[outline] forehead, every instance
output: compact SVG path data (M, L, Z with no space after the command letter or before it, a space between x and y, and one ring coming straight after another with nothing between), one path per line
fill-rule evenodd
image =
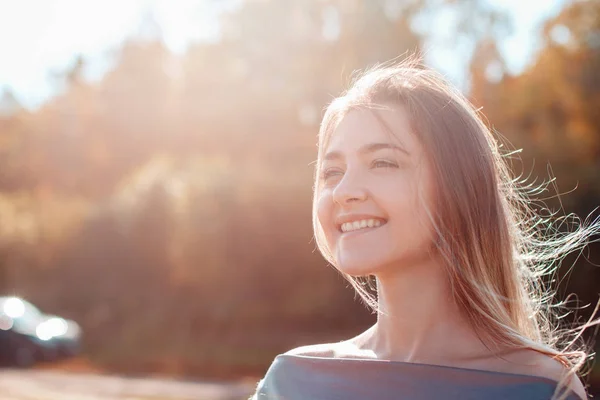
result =
M370 108L364 108L354 109L346 113L332 133L325 151L352 152L366 144L375 143L391 143L402 147L411 153L418 151L418 143L412 131L408 114L402 106L396 106L383 105Z

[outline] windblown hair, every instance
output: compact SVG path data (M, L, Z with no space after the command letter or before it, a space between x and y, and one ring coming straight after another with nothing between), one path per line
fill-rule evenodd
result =
M436 72L422 65L415 57L403 62L374 67L356 79L349 90L329 104L320 126L313 206L313 225L317 246L326 259L335 267L335 260L328 247L316 213L316 201L320 191L318 178L323 156L333 131L348 112L358 108L372 108L388 105L405 107L411 121L411 128L422 144L433 172L434 204L427 212L436 236L435 244L444 261L455 300L484 344L509 348L529 348L553 357L563 364L566 372L559 382L553 397L566 398L568 381L581 369L589 355L581 339L581 332L588 326L598 323L589 321L578 329L563 329L558 323L560 319L557 310L563 303L553 304L554 292L543 282L546 275L553 276L564 257L574 251L581 251L600 230L599 220L587 224L573 214L555 219L556 213L542 213L535 205L534 196L546 187L527 184L518 177L513 177L506 159L515 153L501 152L502 148L478 112L461 93ZM369 307L377 312L376 288L365 285L369 277L354 277L342 273ZM566 219L574 222L571 231L565 232L559 229Z

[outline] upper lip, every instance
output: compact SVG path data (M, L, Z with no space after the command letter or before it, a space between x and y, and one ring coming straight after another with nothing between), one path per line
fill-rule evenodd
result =
M385 222L386 220L385 218L377 216L365 214L344 214L339 216L335 220L336 225L340 231L341 227L344 223L370 219L379 220Z

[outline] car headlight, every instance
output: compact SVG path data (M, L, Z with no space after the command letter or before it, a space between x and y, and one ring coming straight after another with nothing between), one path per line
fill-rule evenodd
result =
M68 323L62 318L54 317L40 323L36 328L36 336L41 340L45 341L49 340L54 337L62 336L66 334L68 329Z
M5 314L12 318L18 318L23 316L25 312L25 306L22 300L18 298L13 297L5 301L3 306L3 310Z

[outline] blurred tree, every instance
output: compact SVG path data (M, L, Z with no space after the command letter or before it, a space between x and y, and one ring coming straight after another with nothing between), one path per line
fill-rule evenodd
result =
M21 105L10 89L6 88L2 88L0 96L0 117L5 118L22 110Z
M522 77L508 77L497 49L497 40L509 27L505 16L483 0L306 0L302 1L246 0L223 16L221 41L195 44L183 55L171 54L160 41L162 34L148 13L138 34L119 49L115 67L94 85L83 79L87 61L81 58L60 76L65 91L34 113L19 111L0 118L0 194L13 193L5 203L0 200L0 217L15 215L16 206L31 223L31 245L19 248L18 288L47 308L82 322L91 359L113 367L136 370L180 362L190 369L200 365L204 373L245 365L261 371L275 353L308 340L322 340L336 330L358 331L374 318L353 298L353 294L315 250L311 222L312 162L316 155L316 135L323 107L346 87L354 71L421 48L431 34L434 18L449 22L449 45L478 42L472 68L474 97L485 105L487 115L513 140L528 140L550 154L562 148L579 152L565 158L584 164L582 153L592 161L597 123L597 51L575 50L549 41L536 65ZM586 139L582 143L558 142L562 133L559 123ZM592 6L588 9L559 23L579 30ZM574 35L577 43L589 41L583 31ZM555 124L558 140L543 130ZM9 224L0 219L0 232ZM561 38L549 28L547 36Z
M534 158L536 162L535 176L547 177L546 160L548 160L559 183L561 194L577 188L574 193L562 199L564 207L586 215L596 206L595 201L600 195L600 187L597 176L600 166L600 72L600 3L592 1L580 1L569 5L555 18L547 22L544 28L543 46L536 60L523 74L514 77L504 74L504 69L491 43L479 47L472 68L474 80L472 94L475 102L484 107L484 112L496 128L519 148L524 147L526 159Z

